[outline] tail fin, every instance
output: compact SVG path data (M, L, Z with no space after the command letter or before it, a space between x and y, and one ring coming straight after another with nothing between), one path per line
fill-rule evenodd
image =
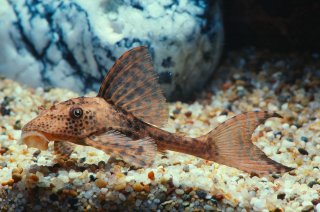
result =
M204 142L206 142L209 149L207 155L209 156L206 159L212 160L218 163L237 168L250 173L262 174L266 174L274 172L284 172L292 170L292 168L287 167L269 158L257 147L251 142L251 136L257 126L263 123L267 118L274 117L283 118L276 113L271 113L264 111L257 111L255 112L249 112L237 115L230 119L222 123L209 133L206 135L199 138Z

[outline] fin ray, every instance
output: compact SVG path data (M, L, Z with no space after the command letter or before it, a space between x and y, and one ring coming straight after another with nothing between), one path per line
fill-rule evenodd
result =
M237 115L219 125L207 135L200 137L202 141L206 142L210 149L209 159L222 164L234 167L247 172L254 172L258 174L265 174L275 172L285 172L293 169L288 167L287 167L271 159L265 155L265 153L252 143L251 136L256 127L261 124L267 119L273 117L282 117L276 113L271 113L264 111L255 112L249 112Z
M99 91L98 96L103 98L107 101L126 111L131 113L144 121L154 125L161 126L168 120L168 110L164 96L157 82L157 75L154 71L151 56L150 56L146 47L142 46L128 51L119 58L104 79Z
M54 141L54 154L55 154L57 159L60 160L60 159L65 160L67 160L70 156L72 153L74 149L74 145L72 143L65 141Z
M149 137L137 140L132 140L132 139L117 131L112 130L100 135L96 136L91 136L85 139L85 143L103 151L107 154L113 156L122 158L124 161L137 167L142 167L149 166L153 164L157 149L155 142Z

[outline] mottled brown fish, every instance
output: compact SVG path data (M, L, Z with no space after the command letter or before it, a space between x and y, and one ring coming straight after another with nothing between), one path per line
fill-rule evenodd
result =
M222 123L206 135L196 138L185 137L162 130L155 126L161 126L167 121L168 113L164 96L157 82L157 76L154 71L151 58L146 47L137 47L123 54L109 71L102 84L97 97L84 97L74 98L54 105L48 110L42 109L39 115L24 126L22 130L22 140L30 147L36 147L42 149L47 149L49 140L54 141L54 151L57 156L65 158L69 157L73 150L75 144L92 146L103 151L111 156L120 158L128 163L139 167L148 166L153 163L157 151L169 150L188 154L229 166L248 172L253 172L259 174L265 174L275 172L284 172L292 169L269 158L251 142L251 135L257 126L270 117L281 117L277 114L266 112L249 112L238 115Z

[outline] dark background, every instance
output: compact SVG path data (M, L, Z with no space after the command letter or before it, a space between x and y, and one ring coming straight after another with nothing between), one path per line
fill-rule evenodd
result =
M237 49L246 46L254 46L258 48L265 48L277 51L307 51L316 51L320 50L320 1L300 0L226 0L222 2L223 14L225 29L225 41L224 48L228 50L233 49Z

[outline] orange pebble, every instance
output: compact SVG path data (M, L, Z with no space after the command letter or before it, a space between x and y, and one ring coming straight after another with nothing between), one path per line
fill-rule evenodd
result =
M148 174L148 178L153 181L154 179L155 181L155 176L153 171L150 171Z

